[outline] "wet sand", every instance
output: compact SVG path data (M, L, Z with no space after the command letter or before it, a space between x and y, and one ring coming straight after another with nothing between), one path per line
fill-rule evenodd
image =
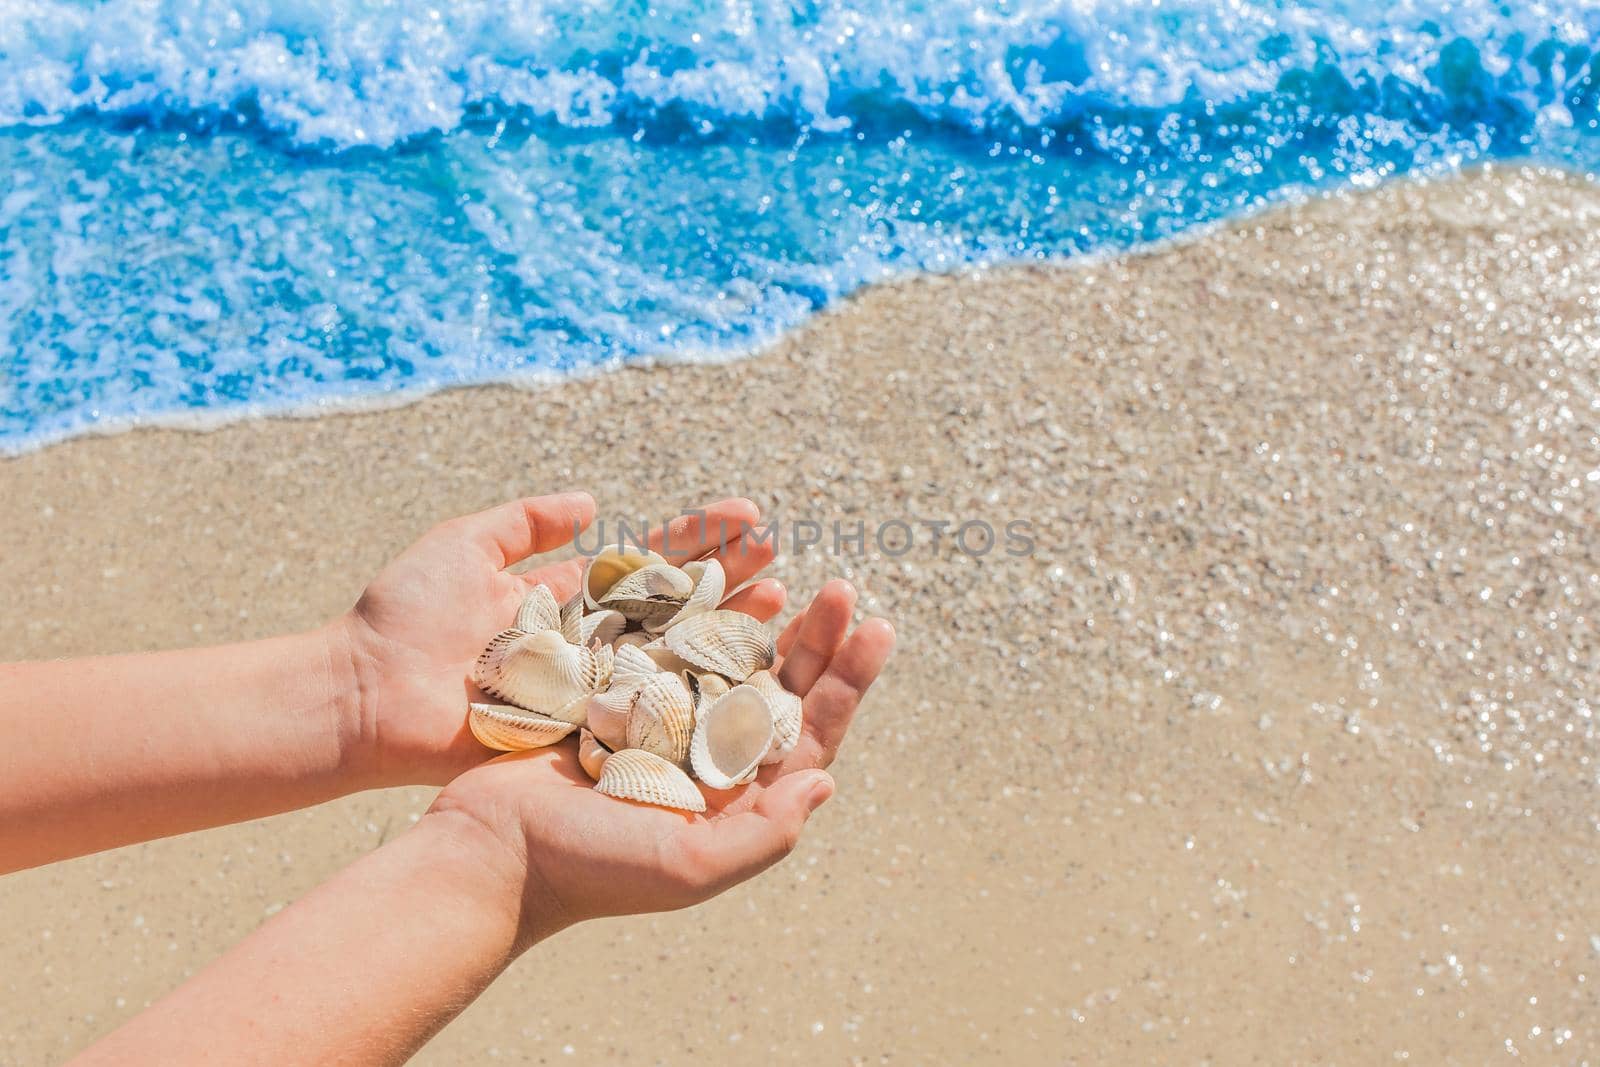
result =
M740 492L788 519L868 524L866 552L786 552L775 572L800 593L841 571L861 586L863 610L895 618L902 646L835 768L840 788L789 863L690 913L591 924L539 947L427 1048L418 1062L824 1063L1307 1062L1577 1062L1600 1047L1600 810L1594 706L1600 699L1600 456L1599 189L1568 178L1502 169L1436 185L1401 185L1276 211L1182 244L1095 265L909 281L870 290L746 363L623 372L533 392L467 389L380 413L83 439L0 464L11 583L0 639L9 657L41 657L247 639L314 624L349 604L369 574L435 520L524 492L584 485L609 516L662 516L678 505ZM0 1063L43 1063L77 1050L182 980L276 910L416 817L433 791L419 788L353 797L310 811L118 851L0 879ZM1031 522L1033 554L969 556L924 534L901 556L877 549L869 532L892 518Z

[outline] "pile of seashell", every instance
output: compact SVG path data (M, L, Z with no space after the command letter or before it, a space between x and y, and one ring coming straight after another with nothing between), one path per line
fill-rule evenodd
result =
M707 807L690 774L714 789L729 789L752 781L761 765L780 761L796 746L802 727L802 700L782 687L772 669L776 652L768 628L748 615L718 608L726 591L723 567L714 559L674 566L648 550L621 547L600 552L587 563L579 593L562 606L546 586L536 586L520 608L513 628L497 634L477 661L474 679L481 691L504 704L471 703L468 718L472 733L487 747L509 752L544 747L580 730L579 761L601 792L615 797L698 812Z

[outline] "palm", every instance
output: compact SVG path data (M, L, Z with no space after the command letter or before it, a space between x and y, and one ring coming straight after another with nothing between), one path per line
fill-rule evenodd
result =
M704 789L709 810L700 815L620 801L596 792L578 764L574 741L540 751L509 755L470 770L454 781L438 799L441 807L466 811L506 835L520 835L530 859L530 889L544 892L567 920L680 907L700 901L756 873L791 849L805 815L794 816L824 776L806 773L831 763L861 696L877 675L893 643L892 629L882 622L865 623L847 642L844 638L853 605L853 590L839 581L826 587L780 639L780 675L788 688L803 695L806 727L800 744L784 763L764 768L754 784L732 792Z

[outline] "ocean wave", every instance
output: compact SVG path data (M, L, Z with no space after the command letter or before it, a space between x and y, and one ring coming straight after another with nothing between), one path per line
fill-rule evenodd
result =
M1021 2L683 4L660 12L629 3L322 3L311 0L109 0L91 5L63 0L29 0L0 17L0 126L50 125L87 113L136 122L247 121L308 149L385 148L426 134L450 132L484 115L511 113L574 129L624 125L701 138L754 124L775 124L817 135L847 135L864 125L906 117L981 133L1050 130L1127 110L1176 111L1246 105L1266 94L1313 98L1319 105L1432 123L1503 110L1536 128L1568 126L1593 107L1600 84L1600 9L1583 3L1405 2L1270 3L1187 0L1150 5L1104 0Z

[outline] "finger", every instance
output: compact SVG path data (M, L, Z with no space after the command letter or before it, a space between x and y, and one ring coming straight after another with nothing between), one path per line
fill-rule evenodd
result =
M711 557L720 561L726 576L726 588L735 589L752 578L771 563L775 556L777 547L775 532L768 528L756 530L745 527L745 532L737 535L711 553Z
M588 493L580 491L547 496L524 498L450 521L443 526L453 536L466 538L479 547L502 569L534 554L551 550L570 541L593 520L596 505Z
M521 575L527 590L531 590L534 586L543 585L548 587L559 603L563 603L578 592L584 561L581 557L549 565Z
M700 558L753 527L760 517L759 508L751 501L741 498L730 498L684 514L650 532L649 545L676 566Z
M786 657L793 646L797 635L807 614L803 608L795 617L791 619L776 639L776 647L779 657Z
M888 620L877 618L862 623L831 659L827 669L811 688L804 701L805 736L786 765L825 767L832 762L863 696L880 674L895 645L895 632Z
M810 815L834 794L834 782L828 774L820 771L806 771L787 775L773 783L761 795L753 810L697 826L696 833L705 836L689 848L704 866L716 893L759 874L788 854L794 848Z
M742 612L766 623L780 612L786 600L787 593L783 585L774 579L765 579L741 591L720 605L724 609Z
M804 697L826 668L829 661L843 640L848 629L856 597L855 589L847 582L835 578L821 589L806 610L804 623L800 626L791 651L786 657L780 670L780 679L785 689Z

